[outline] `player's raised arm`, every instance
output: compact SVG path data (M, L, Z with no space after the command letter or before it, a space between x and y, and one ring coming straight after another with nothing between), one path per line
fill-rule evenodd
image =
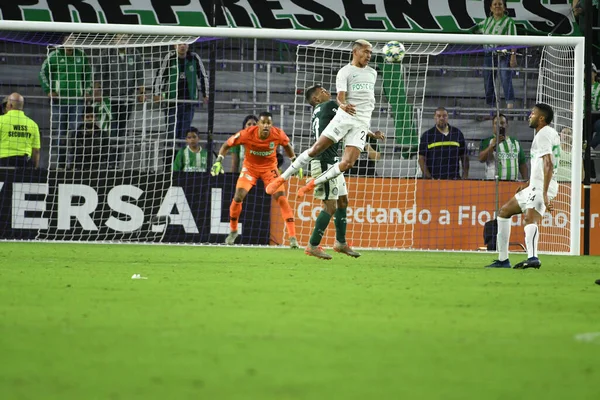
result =
M286 145L282 146L285 152L289 159L293 162L295 161L296 157L293 147L290 142ZM303 168L299 168L295 175L296 176L300 179L304 178L303 177Z
M235 145L234 143L239 139L241 135L241 131L234 135L229 138L226 142L224 142L219 151L217 158L210 171L212 176L216 176L216 175L224 173L223 167L222 166L222 162L225 157L229 151L229 149Z

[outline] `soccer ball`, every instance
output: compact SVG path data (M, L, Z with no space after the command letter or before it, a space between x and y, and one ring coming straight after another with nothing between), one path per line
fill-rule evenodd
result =
M382 52L384 56L385 61L392 63L397 63L402 61L405 55L405 48L403 44L397 41L388 41L383 47Z

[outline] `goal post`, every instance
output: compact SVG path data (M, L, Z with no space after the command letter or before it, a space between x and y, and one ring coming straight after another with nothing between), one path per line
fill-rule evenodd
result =
M297 61L294 91L285 96L293 105L286 131L292 138L297 153L307 148L312 142L309 131L310 106L304 103L301 91L312 84L321 83L333 92L336 70L350 59L349 44L358 39L365 39L375 44L375 54L372 63L379 71L377 100L372 129L384 130L388 139L380 145L381 160L377 162L381 177L348 176L350 203L348 236L355 247L386 249L475 250L482 241L482 222L493 217L494 208L488 200L482 201L484 208L475 209L494 186L476 176L470 181L426 181L421 179L415 156L420 135L433 125L433 114L436 104L445 106L450 111L450 125L455 121L473 147L478 146L483 133L491 125L476 124L470 116L477 107L474 97L482 97L483 85L481 70L474 66L467 73L460 69L472 50L483 45L512 46L540 51L539 77L535 91L535 100L549 103L557 110L556 130L569 126L570 132L565 137L572 145L570 182L581 182L581 158L578 151L582 145L584 58L584 38L578 37L492 36L419 33L367 32L123 25L79 23L0 21L0 32L7 35L11 32L67 32L95 63L93 54L115 45L115 40L123 35L133 38L122 45L163 54L166 47L182 41L191 43L198 37L223 38L279 39L310 42L296 47ZM137 167L121 176L108 172L125 192L101 195L93 201L127 203L128 199L137 199L148 205L142 227L135 227L126 235L116 234L110 229L100 230L87 240L130 241L160 241L168 223L160 212L161 204L168 196L175 205L181 193L174 191L171 173L148 161L143 175ZM581 185L561 182L561 193L557 201L563 217L558 228L555 220L541 230L552 238L542 249L547 252L580 254ZM291 203L295 209L301 245L306 243L319 205L316 199L300 202L293 199L297 183L292 181L289 187ZM46 213L57 212L61 185L69 184L72 191L77 183L69 172L50 173ZM405 44L407 54L402 64L387 64L377 55L381 46L392 39ZM206 218L220 234L210 236L210 242L219 243L227 229L225 212L217 216L213 203ZM167 138L154 138L150 135L143 151L162 154L169 147L174 150L173 141ZM113 213L109 207L99 213L101 220L126 225L132 215ZM70 212L76 213L91 209L91 205L63 187L63 195L73 198ZM141 113L137 121L129 120L143 131L157 123L151 115ZM283 229L271 227L270 235L275 243L282 243ZM56 239L61 236L59 228L53 234L41 229L39 238ZM512 187L503 183L500 204L508 200ZM481 167L475 159L479 147L470 149L473 169ZM143 188L144 196L131 188L138 183L154 182ZM269 204L245 208L244 212L267 209ZM523 115L510 121L510 125L522 127ZM90 233L81 232L66 240L81 240ZM443 100L436 92L441 87L450 90ZM456 237L461 235L472 239L457 244ZM333 223L325 242L333 240ZM56 143L51 143L51 154L59 148ZM525 89L533 84L520 79ZM231 199L224 196L221 201L228 204ZM162 112L152 107L149 114ZM97 112L102 112L103 104L98 104ZM90 174L87 184L96 179ZM521 106L526 109L533 105L528 103Z

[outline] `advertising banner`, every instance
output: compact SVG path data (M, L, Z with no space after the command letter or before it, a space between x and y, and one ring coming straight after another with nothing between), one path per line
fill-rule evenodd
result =
M494 218L496 199L495 183L491 181L458 181L347 177L349 204L347 211L347 238L355 247L370 248L436 249L451 250L475 250L484 245L483 227L486 222ZM540 230L540 251L568 251L570 225L569 221L570 205L568 184L561 184L559 194L553 202L555 210L544 215ZM296 199L293 194L297 191L298 183L293 179L290 184L290 204L295 208L298 239L301 244L307 244L317 216L322 206L322 201L309 196L303 199ZM592 189L591 230L591 252L600 256L600 195ZM524 244L523 221L522 214L512 218L511 242ZM499 187L498 200L500 207L513 196L517 187L518 182L502 182ZM321 244L331 248L335 239L335 227L332 220ZM272 236L279 237L282 233L277 210L273 206L272 215ZM583 209L580 217L583 225Z
M218 26L288 29L348 30L359 31L387 31L453 33L468 32L476 23L489 15L491 0L332 0L325 1L307 0L223 0L218 2L215 19ZM0 1L0 20L47 21L153 25L210 26L213 0L31 0ZM520 0L507 2L507 12L516 22L519 29L535 34L569 35L575 32L570 0Z
M229 206L234 194L237 174L226 174L216 177L200 173L173 173L173 184L169 184L169 175L116 171L111 174L100 175L88 172L51 172L49 186L46 182L47 170L25 170L21 171L0 170L0 239L38 239L58 240L164 242L222 243L229 232ZM265 188L261 187L249 193L244 204L245 209L240 218L240 244L269 244L269 225L262 222L269 219L271 198L263 192Z

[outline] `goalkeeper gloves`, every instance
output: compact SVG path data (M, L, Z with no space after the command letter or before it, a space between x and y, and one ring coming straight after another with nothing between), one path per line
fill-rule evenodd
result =
M222 167L222 163L221 163L224 158L222 155L219 155L216 161L211 168L211 170L210 172L212 176L216 176L221 173L222 175L224 172Z

